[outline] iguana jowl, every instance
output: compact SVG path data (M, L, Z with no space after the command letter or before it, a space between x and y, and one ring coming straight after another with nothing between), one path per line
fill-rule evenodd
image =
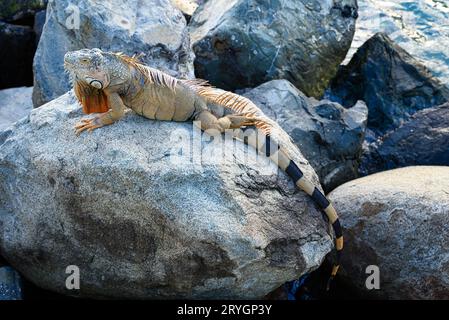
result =
M319 189L306 179L288 151L295 148L289 137L275 122L270 119L253 103L245 97L209 86L205 80L180 80L160 71L141 64L136 58L117 53L104 52L98 49L83 49L78 51L68 52L64 58L64 64L72 79L75 93L81 104L85 113L99 113L92 118L83 120L75 126L77 135L85 130L90 131L118 121L124 114L125 108L130 108L138 114L150 119L173 121L199 121L202 130L214 129L223 132L228 129L242 128L250 126L256 127L265 136L264 143L243 134L244 130L236 130L237 134L234 138L239 138L256 148L258 152L266 155L293 179L296 186L310 195L325 213L336 235L335 245L337 252L337 260L332 269L331 280L338 271L343 245L342 229L335 210L330 202ZM219 116L213 112L211 105L220 105L234 113L223 116Z

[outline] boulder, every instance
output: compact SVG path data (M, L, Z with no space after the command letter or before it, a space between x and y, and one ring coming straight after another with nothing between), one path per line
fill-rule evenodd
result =
M350 46L354 32L357 13L357 0L320 1L316 0L279 0L275 1L237 0L218 0L205 2L196 10L189 25L191 33L193 49L195 53L195 71L197 76L208 80L214 85L229 90L253 87L273 79L287 79L307 95L317 97L321 96L329 81L335 74Z
M36 12L45 8L47 4L48 0L2 0L0 3L0 19L8 22L12 22L16 23L33 17Z
M343 256L341 277L345 282L358 289L361 294L388 299L449 299L449 226L447 222L449 218L449 167L427 166L417 166L385 171L349 182L337 188L329 195L341 217L345 239L345 252ZM379 267L380 283L379 289L367 290L366 283L367 278L372 272L367 273L367 268L370 264Z
M25 26L21 26L9 24L0 21L0 89L24 86L33 86L33 75L32 70L33 56L36 48L35 39L35 35L31 27Z
M350 61L353 55L359 47L375 34L379 32L387 34L393 41L422 62L432 73L436 77L444 83L449 83L449 56L447 53L447 48L449 44L449 33L447 30L447 22L449 19L449 13L447 1L384 1L380 2L376 0L358 0L358 10L359 16L357 20L354 38L344 64Z
M31 96L32 96L32 87L22 87L18 88L15 88L0 90L0 131L1 131L12 125L15 122L28 115L33 108Z
M33 26L33 29L36 35L36 44L38 44L42 33L46 18L46 10L42 10L37 12L36 11L35 18Z
M28 118L17 123L0 140L0 254L25 277L42 288L79 297L104 298L260 298L282 285L318 267L333 245L327 226L313 201L304 193L295 189L293 182L264 157L257 157L255 151L238 142L203 136L201 142L191 123L158 122L143 118L130 111L119 123L76 137L73 128L83 114L72 91L33 111ZM66 290L66 267L76 265L80 272L80 290ZM295 158L308 178L318 184L317 175L299 153Z
M70 0L50 1L47 10L47 20L45 24L34 60L34 79L35 83L33 95L34 107L39 106L57 97L70 89L69 80L63 69L63 56L67 51L98 47L107 51L123 52L130 55L143 53L142 61L177 77L188 78L193 76L193 54L191 50L185 19L180 11L174 8L168 0L152 0L148 1L128 0L111 1L107 2L80 0L75 7Z
M412 114L419 110L439 105L449 100L449 88L431 75L426 67L400 47L391 41L389 37L382 33L378 33L367 41L357 52L347 66L341 66L337 75L332 81L326 96L332 100L340 103L347 107L351 106L359 100L365 101L369 110L368 128L381 135L390 130L397 127Z
M346 109L340 105L326 100L319 101L307 97L290 83L286 80L272 80L244 94L257 104L270 118L275 119L292 138L318 175L325 191L329 191L342 184L358 177L358 170L368 115L367 106L361 101L357 102L352 108Z
M23 296L22 281L20 276L17 271L12 268L8 266L0 266L0 301L5 300L22 300Z
M444 165L449 166L449 103L437 107L420 111L413 115L410 120L405 123L395 130L388 133L376 142L372 143L362 157L362 161L360 171L364 175L386 170L414 165Z

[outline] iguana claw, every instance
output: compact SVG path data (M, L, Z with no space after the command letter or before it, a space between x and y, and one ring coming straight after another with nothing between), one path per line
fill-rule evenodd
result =
M81 135L79 134L85 130L86 130L89 132L91 132L97 128L99 128L103 126L100 122L98 118L94 118L90 119L82 119L81 122L77 123L74 128L75 128L75 133L77 136Z

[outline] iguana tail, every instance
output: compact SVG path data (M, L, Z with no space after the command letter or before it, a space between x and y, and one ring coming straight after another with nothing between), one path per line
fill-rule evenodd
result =
M209 86L205 80L187 80L187 84L200 95L202 96L209 102L215 103L232 110L235 113L242 114L254 119L254 125L264 134L264 138L265 143L260 143L259 137L252 137L245 133L246 130L241 130L241 136L236 137L248 144L253 146L259 152L270 158L275 164L292 178L296 186L307 193L317 204L326 215L333 228L335 235L336 261L333 266L330 278L327 287L329 289L330 282L336 275L340 265L343 247L343 241L342 230L338 216L335 209L323 193L312 182L305 178L304 174L293 160L293 156L289 150L297 150L290 137L276 122L270 119L250 100L242 96L226 91ZM253 135L258 135L257 131L253 131Z
M263 154L270 159L291 178L297 187L307 193L315 202L326 215L332 226L335 236L336 259L331 272L331 275L327 284L327 290L329 290L331 281L333 280L337 273L340 265L343 247L343 238L341 225L337 214L332 204L321 191L321 190L305 177L303 173L296 163L291 158L288 151L272 140L270 135L265 135L265 143L255 142L259 139L243 134L243 137L238 137L247 144L252 146L261 154ZM254 131L254 135L258 134Z

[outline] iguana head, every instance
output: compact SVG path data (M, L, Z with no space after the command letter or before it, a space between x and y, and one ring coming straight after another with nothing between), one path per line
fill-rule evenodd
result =
M70 74L75 93L86 114L107 112L109 109L108 98L103 90L109 86L111 79L109 72L108 62L105 53L99 49L82 49L82 50L67 52L64 57L64 66L66 71Z
M76 96L82 105L84 113L91 113L104 112L108 111L108 103L105 91L109 87L116 87L129 81L131 76L130 67L132 66L137 70L143 70L136 56L130 57L122 53L105 52L99 49L95 48L93 49L83 49L76 51L67 52L64 57L64 66L66 71L70 74Z
M106 59L104 53L99 49L84 49L76 51L67 52L64 57L64 67L70 74L74 82L83 82L97 89L101 90L107 87L110 82L110 77L108 72L108 68L106 64Z

